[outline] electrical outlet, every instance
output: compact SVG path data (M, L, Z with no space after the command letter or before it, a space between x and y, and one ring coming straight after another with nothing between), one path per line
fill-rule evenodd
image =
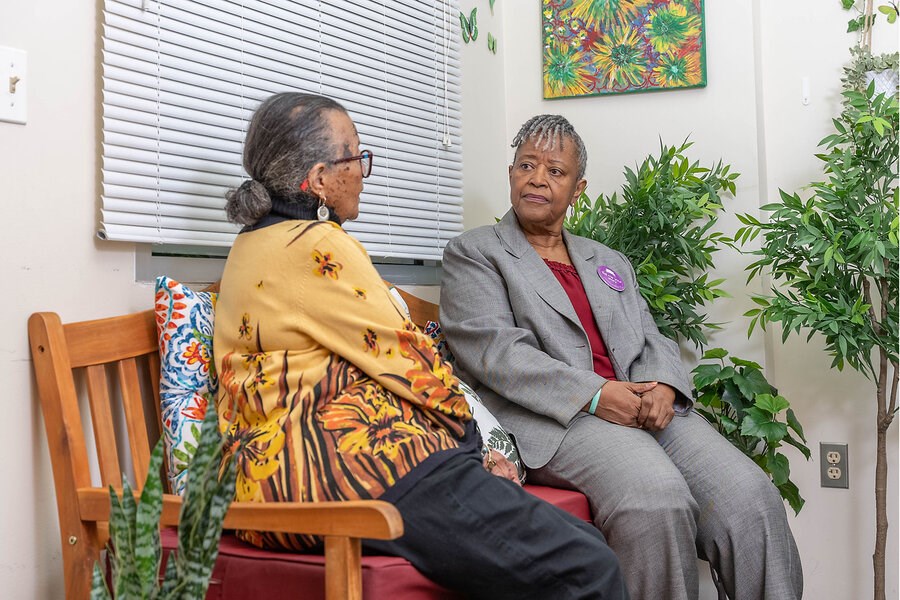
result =
M849 464L847 459L848 453L848 444L820 443L821 487L842 488L849 488Z

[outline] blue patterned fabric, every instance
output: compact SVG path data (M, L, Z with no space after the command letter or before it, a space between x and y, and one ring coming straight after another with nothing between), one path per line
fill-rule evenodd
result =
M196 450L201 422L216 393L218 385L212 351L213 320L216 294L211 292L197 292L167 277L159 277L156 282L155 309L160 355L160 399L168 478L173 493L183 494L188 465Z

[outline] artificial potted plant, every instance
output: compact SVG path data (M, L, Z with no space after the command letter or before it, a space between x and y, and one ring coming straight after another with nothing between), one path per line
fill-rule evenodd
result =
M811 184L803 197L780 190L781 202L760 207L771 214L766 222L747 214L740 217L744 225L734 236L742 244L762 235L761 247L753 253L759 258L748 267L750 279L766 269L774 283L770 293L754 299L759 306L748 312L750 328L780 322L784 339L801 330L824 337L827 352L833 357L831 366L841 370L846 364L874 381L876 452L875 482L876 536L873 558L875 599L885 599L885 547L887 535L887 434L897 410L898 374L898 268L898 146L898 105L896 85L886 92L877 92L875 83L864 78L863 69L874 60L866 48L856 47L842 82L843 111L833 122L835 131L819 142L824 151L816 155L823 162L825 179ZM871 40L872 2L861 18L862 38ZM884 60L896 69L897 53ZM891 3L893 15L896 19L896 4Z
M216 559L225 515L234 495L236 475L233 459L221 464L223 443L215 410L206 410L197 450L191 462L178 529L178 550L168 557L164 575L160 578L161 551L159 531L163 491L161 472L163 445L162 438L153 451L147 477L138 503L124 476L121 500L111 486L110 552L112 595L99 564L95 563L90 600L109 600L113 597L149 600L173 600L185 598L204 598Z

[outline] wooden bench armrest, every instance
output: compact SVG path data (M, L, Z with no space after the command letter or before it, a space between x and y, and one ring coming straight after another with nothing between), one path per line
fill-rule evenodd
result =
M364 501L293 503L263 503L233 502L225 518L224 527L228 529L242 529L291 533L299 533L322 536L337 536L387 540L399 538L403 532L402 518L396 508L387 502L375 500ZM81 488L77 491L81 518L86 521L108 521L110 513L109 490L98 488ZM181 496L164 494L161 524L165 526L177 526L182 503Z

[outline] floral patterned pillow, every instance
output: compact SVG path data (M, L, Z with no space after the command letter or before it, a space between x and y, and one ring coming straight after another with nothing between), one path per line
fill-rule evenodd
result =
M212 353L213 317L217 294L212 292L197 292L168 277L160 277L156 279L155 308L161 367L160 380L160 400L168 479L173 493L183 494L188 467L199 441L200 427L207 409L215 395L218 385Z
M478 396L470 386L460 380L460 385L472 411L475 420L479 427L486 447L500 452L516 466L520 479L524 481L525 471L512 436L501 426L496 418L483 404ZM452 364L454 363L454 358L443 334L440 324L434 321L428 321L425 325L423 332L433 339L436 348L444 360Z
M525 470L520 458L516 445L511 435L502 427L494 416L482 403L479 397L470 386L460 380L460 386L471 409L475 420L482 435L483 441L486 447L483 454L489 449L497 450L516 466L520 481L524 482Z
M423 332L431 337L437 350L441 355L443 359L451 364L455 364L455 359L448 346L440 324L434 321L428 321L426 323Z

